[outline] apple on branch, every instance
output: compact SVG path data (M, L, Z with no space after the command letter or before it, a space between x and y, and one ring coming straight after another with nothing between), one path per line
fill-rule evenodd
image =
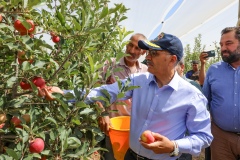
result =
M46 87L46 83L44 79L40 77L34 77L32 80L33 84L37 85L36 86L41 88L41 89L45 87Z
M26 20L26 22L30 24L31 28L30 28L27 30L24 26L20 20L16 20L14 23L14 28L18 31L23 34L24 33L30 33L34 32L35 28L34 22L31 20Z
M52 40L54 43L58 43L60 41L60 37L58 36L52 36Z
M32 153L39 153L43 151L44 149L44 143L43 139L39 138L37 138L35 139L31 141L30 140L29 147L29 151Z

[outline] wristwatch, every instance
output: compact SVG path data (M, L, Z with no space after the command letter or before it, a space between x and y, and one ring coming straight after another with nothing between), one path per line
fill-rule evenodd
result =
M172 141L174 145L174 148L173 152L169 153L170 157L173 157L178 156L179 152L179 150L178 145L176 141Z

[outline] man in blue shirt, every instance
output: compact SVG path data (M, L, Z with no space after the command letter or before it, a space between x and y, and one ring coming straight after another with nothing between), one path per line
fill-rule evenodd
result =
M125 160L135 160L139 159L150 160L150 159L157 160L175 160L183 153L189 153L193 155L199 155L202 149L209 146L213 138L210 129L210 116L206 108L207 100L203 94L195 87L180 77L175 70L175 68L178 62L183 56L183 49L181 41L175 36L165 33L161 33L154 41L140 40L138 43L139 47L145 50L148 50L146 58L149 72L133 74L130 77L130 86L140 86L139 88L132 90L126 92L124 97L121 100L132 98L131 123L130 130L130 147L125 156ZM111 96L111 103L117 100L117 95L122 91L117 82L109 85L105 85L93 89L87 96L86 103L94 102L93 98L105 95L100 91L104 89L108 91ZM150 130L155 138L155 142L148 144L138 139L145 130ZM58 87L52 87L48 92L57 92L64 93ZM126 85L127 79L121 81L123 86ZM186 131L188 131L189 135L185 136ZM110 121L105 121L108 126ZM108 127L106 127L105 132L108 132Z
M240 27L229 27L222 30L220 42L221 50L221 56L223 61L214 64L210 66L207 72L203 87L203 92L207 98L209 102L209 106L212 119L212 134L214 135L214 139L211 145L211 160L218 160L220 159L225 160L235 160L240 158Z

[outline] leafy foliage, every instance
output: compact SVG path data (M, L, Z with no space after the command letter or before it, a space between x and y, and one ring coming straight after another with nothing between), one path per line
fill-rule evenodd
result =
M192 69L191 62L194 60L199 60L200 53L204 51L208 51L205 48L207 47L201 43L201 34L199 34L198 37L195 38L195 43L192 50L189 44L184 48L185 54L184 60L185 62L185 72L186 72ZM209 58L206 65L206 69L208 69L210 65L221 60L220 52L219 47L215 41L214 44L213 43L215 50L216 56L214 57Z
M8 1L6 0L0 4L0 14L4 17L0 25L0 114L7 114L7 119L5 125L0 131L0 157L4 159L32 159L41 158L44 154L49 159L85 159L94 152L102 148L98 148L98 142L102 140L103 136L97 124L97 119L101 111L96 104L92 104L88 105L84 103L85 97L93 87L96 87L101 78L101 73L99 69L103 67L104 62L112 57L121 58L122 50L126 43L123 41L126 36L131 33L117 24L127 18L125 15L127 8L121 4L117 4L112 8L108 8L108 0L61 0L53 2L49 0L34 0L26 1L20 0ZM52 86L56 85L63 89L70 89L74 90L75 96L68 94L64 97L58 94L54 95L58 101L48 101L38 96L37 88L32 81L35 76L44 78L47 85ZM41 137L45 142L45 150L39 154L29 152L29 142L36 137ZM14 22L19 19L27 30L32 27L25 21L29 19L33 20L35 25L35 29L33 33L21 33L14 28ZM16 127L10 121L12 116L16 116L22 121L20 126ZM30 83L32 89L28 90L21 89L19 85L21 81ZM51 34L60 37L60 43L51 43ZM26 114L30 115L30 122L27 122L22 116ZM66 100L76 98L76 103L71 103ZM110 75L113 70L108 70L106 75ZM85 90L85 96L79 90ZM24 54L19 58L20 52ZM125 91L133 88L125 88Z

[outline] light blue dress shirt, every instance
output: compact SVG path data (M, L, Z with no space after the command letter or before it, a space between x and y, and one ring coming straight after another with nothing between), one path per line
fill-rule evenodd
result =
M132 98L132 103L130 137L130 148L138 154L151 159L162 160L175 160L177 157L170 157L169 154L156 154L152 151L144 148L139 142L139 137L143 131L148 130L155 132L167 137L171 140L175 140L178 144L180 153L189 153L193 155L198 155L203 147L208 147L213 139L210 129L210 115L206 108L207 100L203 94L195 87L183 79L176 73L169 84L159 88L154 77L151 73L141 73L137 74L130 75L131 85L141 87L127 92L122 100ZM90 102L92 97L103 96L99 90L107 89L111 96L111 102L115 101L117 95L120 91L117 83L109 85L104 85L98 88L93 89L87 97ZM188 130L189 135L185 137L186 130ZM127 80L122 80L123 85Z
M213 121L217 126L226 131L235 132L240 132L240 66L236 69L231 66L225 62L219 62L210 66L207 72L203 87L203 92L207 98L209 102L210 111Z

